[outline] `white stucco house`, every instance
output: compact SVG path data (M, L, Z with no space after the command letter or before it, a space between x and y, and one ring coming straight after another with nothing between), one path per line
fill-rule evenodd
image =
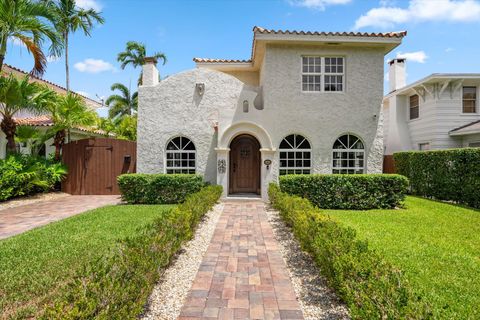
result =
M14 120L18 126L28 126L36 128L39 131L43 133L53 126L52 120L47 115L37 115L26 112L21 112L16 114ZM2 71L2 75L5 76L12 74L17 77L24 77L28 75L31 82L35 82L46 86L59 94L65 95L67 92L66 88L60 86L47 80L30 75L26 72L10 65L4 64ZM103 131L77 127L71 130L70 138L73 141L93 137L105 137L106 135ZM45 142L40 151L40 154L46 156L55 153L55 148L53 144L53 138L51 138ZM4 133L0 129L0 160L6 157L7 141ZM102 103L76 93L82 97L86 105L93 110L95 110L102 107ZM26 154L30 153L30 146L26 144L22 145L18 143L17 147L19 151ZM0 121L2 119L0 114Z
M284 173L378 173L382 171L383 149L383 133L381 107L383 94L384 56L400 44L407 32L377 33L336 33L268 30L256 26L253 30L253 44L251 58L247 60L209 59L193 58L197 68L170 76L159 83L155 60L147 58L143 70L143 84L139 89L137 171L141 173L196 173L204 175L206 181L224 186L224 196L238 194L257 194L266 199L268 184Z
M385 96L383 101L385 154L390 155L398 151L440 149L463 147L480 147L480 113L478 99L480 92L480 73L473 74L435 73L406 86L406 59L395 59L390 61L389 78L390 93Z

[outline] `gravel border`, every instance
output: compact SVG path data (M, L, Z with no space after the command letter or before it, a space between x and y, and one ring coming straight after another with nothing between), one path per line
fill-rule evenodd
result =
M71 195L66 193L60 192L50 192L48 193L42 193L31 196L23 197L10 200L0 203L0 212L5 209L17 207L30 204L61 198L66 197Z
M303 251L294 236L291 229L287 226L281 218L278 212L266 204L266 211L268 219L273 229L275 239L280 243L280 250L286 263L295 292L299 300L305 319L350 319L346 306L338 299L333 291L328 287L325 279L319 273L318 268L310 255Z
M220 203L214 206L204 217L197 228L194 237L183 246L175 260L172 264L161 276L161 280L156 285L150 297L144 313L140 318L145 320L156 319L177 319L180 313L182 307L194 280L198 270L212 238L218 221L223 209L224 205Z

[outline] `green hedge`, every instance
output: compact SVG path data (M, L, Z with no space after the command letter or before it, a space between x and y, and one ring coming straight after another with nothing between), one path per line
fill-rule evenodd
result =
M334 174L322 175L316 174L314 175L288 175L280 177L280 187L282 191L292 195L297 195L307 199L320 208L329 209L347 209L362 210L378 208L394 208L400 205L404 199L408 188L408 180L404 177L399 175L381 174L372 174L350 175Z
M183 202L187 196L199 191L204 185L203 179L201 175L178 174L125 174L118 177L118 183L122 196L122 200L132 204L174 204Z
M63 179L67 172L65 167L60 163L43 158L18 154L9 156L5 159L0 159L0 201L4 201L15 197L31 195L36 193L49 191L54 189L55 185Z
M435 198L441 200L453 201L476 208L480 208L480 148L463 148L459 149L440 150L430 151L402 152L393 154L397 173L406 176L410 180L411 192L417 195Z
M208 186L198 192L187 197L185 202L158 219L154 223L142 228L137 236L125 239L112 249L111 254L91 263L75 276L60 300L48 308L43 316L44 319L137 319L143 310L149 296L162 271L168 266L183 242L191 238L198 223L202 217L218 200L223 190L220 186Z
M429 307L414 292L400 270L383 260L378 253L369 249L367 242L358 240L353 229L342 226L324 214L306 199L284 193L276 184L271 184L269 188L269 196L273 207L279 211L281 216L292 229L294 234L304 249L312 255L322 274L336 291L337 295L347 304L353 319L424 319L430 317Z

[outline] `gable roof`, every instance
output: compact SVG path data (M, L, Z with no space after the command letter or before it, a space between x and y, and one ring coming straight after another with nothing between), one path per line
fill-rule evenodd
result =
M60 94L66 94L67 90L66 88L54 83L39 77L34 76L25 71L13 66L4 63L3 68L1 73L4 75L14 74L15 75L26 76L28 75L30 79L34 82L40 83L45 85L56 92ZM88 106L95 109L102 107L101 102L95 100L73 91L77 95L83 98L83 99Z
M284 30L273 30L255 26L253 29L253 39L251 55L250 59L222 59L200 58L195 57L193 60L198 66L204 65L205 66L223 67L230 68L235 66L242 68L258 68L257 60L261 60L261 54L264 50L265 43L270 43L293 42L301 44L317 44L322 43L326 45L338 45L343 43L358 44L367 44L380 46L384 47L385 53L389 52L399 45L403 37L407 35L407 31L380 33L354 32L332 32L310 31Z
M475 121L454 129L449 132L450 137L451 136L457 136L480 133L480 120Z

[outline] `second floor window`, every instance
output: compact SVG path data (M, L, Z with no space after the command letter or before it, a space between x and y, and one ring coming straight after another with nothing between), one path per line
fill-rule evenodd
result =
M463 87L463 113L476 113L476 94L477 88L475 87Z
M340 91L338 92L344 91L344 57L330 57L310 56L306 56L302 58L302 91L325 92Z
M414 96L410 96L409 107L409 116L410 120L419 118L419 96L417 95L412 95Z

